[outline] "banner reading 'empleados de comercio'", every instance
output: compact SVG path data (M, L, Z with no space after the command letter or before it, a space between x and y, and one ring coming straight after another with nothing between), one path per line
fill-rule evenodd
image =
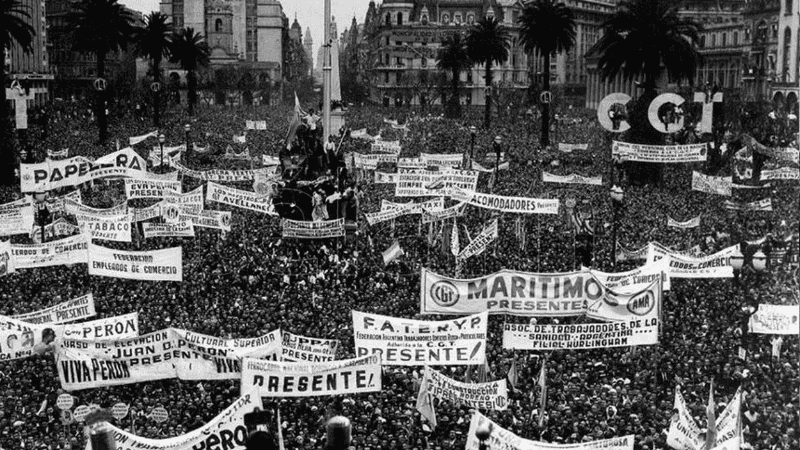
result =
M60 303L44 309L28 313L13 316L13 318L33 324L58 324L86 319L96 315L95 302L91 293Z
M15 267L17 269L21 269L71 264L87 263L88 259L87 249L88 249L87 235L82 234L54 241L50 241L42 244L12 244L11 246Z
M668 268L670 278L733 278L733 270L730 264L730 257L734 252L739 250L739 244L729 247L709 256L699 257L694 257L676 253L665 247L657 243L652 242L648 244L648 252L646 260L646 264L650 264L665 258L669 261Z
M296 362L277 362L249 359L244 359L241 383L242 394L259 395L263 397L307 397L378 392L382 390L382 373L380 357L375 354L352 359L318 363Z
M359 356L380 354L383 365L417 366L422 365L473 365L485 363L485 356L488 316L487 312L445 321L421 321L353 311L356 354Z
M465 383L454 380L431 368L426 366L422 384L428 387L422 386L419 390L425 390L436 398L467 406L471 408L491 410L507 410L508 400L507 384L506 380L493 381L482 383Z
M182 281L182 247L175 247L161 250L141 251L126 251L107 248L90 243L88 247L89 271L90 275L150 281Z

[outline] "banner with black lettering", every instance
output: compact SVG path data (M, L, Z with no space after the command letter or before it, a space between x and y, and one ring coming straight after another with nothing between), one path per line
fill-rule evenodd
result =
M485 363L488 312L484 312L456 319L440 321L424 321L392 317L356 311L352 311L357 356L379 355L384 365L416 366L425 365L476 365Z
M231 224L232 216L231 212L227 211L204 210L199 214L187 214L181 213L178 217L178 221L181 222L185 221L190 223L196 227L200 227L217 229L225 231L231 231Z
M445 168L435 171L398 167L395 197L441 196L442 196L446 189L459 189L473 191L477 188L477 183L480 172L474 171Z
M421 214L425 211L440 211L444 209L444 197L440 197L419 203L413 201L404 203L393 202L385 199L381 200L381 212L399 210L404 210L406 214Z
M763 181L776 180L796 180L800 179L800 169L796 168L783 167L778 169L770 170L762 170L760 179Z
M130 148L126 148L92 161L85 157L79 156L62 160L48 160L42 163L28 164L20 164L21 192L42 192L81 184L96 179L110 177L146 177L146 162Z
M113 217L126 214L128 211L128 206L126 201L111 208L95 208L83 204L78 200L68 198L64 200L64 211L68 214L76 216L78 215L89 216L100 218L105 217Z
M750 333L785 335L793 335L797 336L800 332L800 306L796 305L782 305L760 304L756 312L750 316L748 325Z
M602 323L585 323L569 325L555 325L515 324L505 323L503 327L503 348L517 350L533 350L537 351L554 350L571 350L605 348L647 345L654 345L658 343L658 319L653 317L648 319Z
M669 227L683 229L690 229L698 227L700 224L700 215L687 221L680 222L675 220L668 216L668 221L667 226Z
M619 157L621 161L631 161L661 163L677 163L705 161L707 156L707 143L683 145L651 145L637 144L617 141L613 141L612 148L612 155Z
M496 210L504 212L530 214L558 214L559 204L559 199L543 199L520 197L503 196L456 189L450 189L449 194L454 200L482 208Z
M610 273L588 268L582 267L582 270L590 272L602 285L606 289L619 293L631 293L640 291L646 288L655 281L661 280L662 284L662 290L667 291L671 290L671 283L668 274L667 260L661 260L652 264L647 264L631 270L623 272Z
M76 214L75 217L81 230L90 234L92 240L102 240L120 242L131 242L131 216L127 213L115 216L99 216Z
M81 191L79 190L74 190L62 196L51 196L46 199L46 204L51 214L60 214L66 212L66 208L65 201L68 199L72 200L78 204L82 204Z
M657 243L652 242L648 244L648 252L646 260L646 264L650 264L663 259L668 259L668 274L670 278L733 278L733 270L730 264L730 256L735 252L739 250L739 244L729 247L711 255L699 257L690 256L677 253Z
M206 424L199 428L179 436L163 439L154 439L137 436L126 431L109 424L109 429L114 437L116 450L196 450L200 449L235 450L245 450L248 439L248 431L244 418L246 414L263 409L261 398L257 396L244 395ZM87 439L85 450L93 450L91 441Z
M687 406L678 386L676 390L673 410L677 412L671 421L666 440L668 447L677 450L706 450L705 430L701 430ZM742 396L741 389L738 389L721 414L715 420L716 439L712 444L712 450L738 449L741 432L741 410Z
M773 211L773 206L770 198L760 200L751 202L739 202L735 201L727 200L723 203L724 208L729 210L744 211Z
M176 247L158 250L144 251L126 251L107 248L89 243L88 251L89 275L150 281L182 281L182 247Z
M72 224L62 217L56 220L50 224L46 225L44 231L46 240L52 241L63 237L72 235L81 232L80 227ZM32 241L38 244L42 242L42 227L33 225L29 235Z
M299 221L288 219L282 219L281 223L282 227L282 238L311 239L320 239L338 237L342 237L345 235L344 222L344 218L335 220L319 221Z
M719 177L706 175L696 171L693 171L692 176L691 189L694 191L698 191L713 194L728 196L732 196L732 177Z
M163 202L159 202L150 206L142 208L129 208L129 212L131 216L131 221L134 223L142 222L163 216L162 215L162 210Z
M256 193L228 187L211 182L207 183L207 193L206 197L207 201L211 201L267 214L272 215L278 215L273 206L271 197L262 196Z
M543 171L542 174L542 178L543 182L570 184L600 185L602 185L602 176L594 177L586 177L576 174L571 174L562 176L553 174Z
M40 244L12 244L11 246L15 269L22 269L63 265L88 263L88 235L81 234L54 241L50 241Z
M57 326L56 331L57 335L65 339L89 341L114 340L133 338L139 336L140 331L138 319L139 312L135 312L129 314L111 317L80 323ZM58 327L64 327L59 330Z
M257 172L266 172L266 168L251 170L225 170L217 169L201 171L190 169L177 162L172 162L171 165L179 172L190 177L205 181L224 182L251 181L255 179Z
M340 342L339 340L314 338L297 335L287 332L282 332L282 361L298 361L317 362L334 361Z
M480 383L464 383L450 378L426 365L421 390L424 389L434 397L445 401L449 401L456 405L463 405L469 408L503 411L507 409L508 403L507 380L503 380Z
M629 435L600 440L566 444L548 443L524 439L505 429L476 410L473 414L467 436L465 450L480 450L484 448L503 450L634 450L634 435ZM485 442L486 446L476 437L476 431L480 428L488 428L491 432Z
M455 154L438 154L420 153L420 157L424 162L427 167L454 168L460 167L463 161L464 155L459 153Z
M181 329L170 329L175 341L175 347L182 351L179 358L173 358L177 378L184 380L217 380L240 379L242 371L242 362L244 358L279 360L281 353L281 330L275 330L255 338L224 339Z
M498 220L495 218L492 222L485 226L479 234L458 254L457 259L463 262L470 257L479 255L488 248L488 246L498 238Z
M645 260L647 255L648 246L643 246L642 248L635 250L629 250L622 246L621 244L617 243L616 261Z
M129 200L142 198L151 199L160 199L169 193L181 194L181 181L149 180L124 179L126 196Z
M466 209L466 203L459 203L451 207L437 210L424 208L423 210L422 223L425 224L449 219L457 217L462 217Z
M49 307L44 309L28 313L12 316L15 319L34 324L59 324L87 319L96 315L96 310L94 300L91 293Z
M382 388L382 377L381 358L375 354L351 359L317 363L301 362L277 362L249 359L244 359L241 383L241 393L265 397L288 398L360 394L372 392L380 392Z
M178 213L191 214L200 214L204 209L204 202L203 187L202 185L189 192L181 194L176 192L165 191L165 195L162 201L162 213L167 221L177 221L176 217L169 217L169 211L173 210L172 206Z
M9 236L21 234L28 234L33 226L34 222L34 207L30 198L23 198L12 202L0 205L0 236Z
M402 148L399 141L384 141L380 140L382 141L377 141L371 144L371 152L386 153L397 155L402 152Z
M172 223L155 223L147 222L142 224L142 227L145 239L163 237L195 237L194 225L191 222L183 221L182 222Z
M383 163L396 164L398 160L397 154L385 154L381 153L373 154L369 154L353 153L353 164L356 169L372 170L376 170L379 164Z

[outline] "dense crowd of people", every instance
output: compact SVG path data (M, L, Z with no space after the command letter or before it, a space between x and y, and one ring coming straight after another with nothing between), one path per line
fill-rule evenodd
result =
M798 303L796 266L787 261L759 274L746 267L739 279L674 280L664 302L660 343L654 346L592 350L563 350L540 353L503 350L501 326L504 320L523 322L526 318L491 316L487 355L488 379L504 379L515 360L520 375L506 412L485 412L494 421L524 438L570 444L634 433L636 450L665 449L675 389L679 385L693 415L704 427L706 398L713 379L720 412L740 385L745 393L743 411L744 447L759 450L800 449L800 349L797 337L785 339L779 355L773 354L769 336L747 333L748 305ZM419 315L420 268L452 276L455 265L453 255L413 215L369 227L362 218L353 239L307 241L283 239L276 217L215 204L234 213L231 233L199 228L194 239L140 239L124 247L142 250L182 245L184 282L148 282L89 276L84 265L26 269L0 280L0 315L24 314L91 291L101 318L138 311L143 333L174 326L220 337L254 337L278 328L300 335L341 340L339 359L354 356L351 310L430 321L438 317ZM610 273L613 267L612 204L608 191L610 176L625 189L616 234L622 247L635 250L654 240L683 253L698 247L706 255L740 241L749 256L756 249L745 242L798 231L797 181L776 181L768 189L735 191L734 195L743 202L770 196L774 212L739 212L724 210L720 197L690 190L692 170L703 170L703 163L665 165L662 183L628 186L624 172L610 163L610 137L590 114L575 110L562 111L553 131L554 142L588 143L588 149L567 153L538 147L537 127L523 120L496 120L488 130L479 126L479 111L459 121L442 118L435 110L402 110L352 106L346 116L348 127L402 142L402 157L428 153L466 153L488 168L496 164L492 144L498 135L510 169L480 176L478 190L503 195L561 199L561 214L523 216L524 244L515 231L518 215L500 214L500 236L488 251L465 262L462 278L508 269L547 273L577 271L575 235L562 205L570 198L593 211L592 266ZM431 430L415 407L422 367L384 367L383 391L374 394L293 400L264 399L268 408L280 408L286 449L322 449L326 418L337 412L353 420L353 445L360 450L442 450L464 448L471 411L445 401L435 404L439 425ZM200 155L189 151L184 164L196 169L258 167L261 154L276 155L284 145L289 107L201 107L191 119L176 109L162 118L167 146L185 142L184 125L190 123L189 141L213 150ZM181 435L204 424L228 406L239 394L238 381L193 382L169 380L75 392L76 404L110 406L120 401L129 404L132 412L117 425L138 435L160 439ZM86 445L80 425L63 425L54 401L61 392L52 354L0 363L0 449L77 449ZM115 142L152 131L151 119L135 108L112 112L109 144L97 146L95 124L87 104L64 101L49 106L47 137L36 128L28 131L37 161L49 150L70 149L70 155L100 156L115 150ZM374 184L370 173L352 173L361 213L378 211L382 199L394 200L393 185ZM121 181L98 181L81 188L84 204L108 208L125 200ZM234 135L243 134L246 120L266 120L267 130L248 131L246 145L257 161L241 162L221 158ZM604 177L604 186L542 183L542 172ZM457 223L474 237L493 214L471 207ZM548 396L544 422L540 428L536 379L546 357ZM381 253L397 239L406 255L385 267ZM681 221L701 215L701 226L690 231L666 227L668 217ZM371 152L368 141L344 138L341 152ZM147 416L158 405L170 412L166 423L157 423ZM18 186L0 193L2 203L21 197ZM439 368L453 378L464 380L465 368ZM408 134L385 124L383 117L407 124ZM616 263L619 272L642 264L642 260ZM183 176L184 193L202 182ZM135 147L144 157L155 141L150 140ZM30 243L28 236L14 236L12 242ZM250 181L231 185L251 191ZM469 125L478 125L473 146Z

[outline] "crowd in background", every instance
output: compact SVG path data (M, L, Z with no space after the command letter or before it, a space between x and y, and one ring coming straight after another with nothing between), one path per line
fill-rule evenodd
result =
M754 450L800 449L800 349L797 337L785 339L779 356L773 355L770 336L747 333L748 305L799 303L795 269L786 261L758 274L746 268L737 282L731 279L674 280L664 300L660 344L652 347L539 352L505 351L501 343L503 316L491 317L487 355L488 379L503 379L515 360L520 375L507 411L486 413L493 421L525 438L564 444L634 434L636 450L665 449L675 389L680 386L693 415L703 427L709 386L713 379L720 412L740 386L745 393L743 412L744 441ZM408 216L369 227L363 217L352 239L307 241L283 239L277 217L216 204L212 208L234 211L231 233L197 227L195 239L140 239L125 247L139 250L183 246L183 283L136 281L89 276L84 265L26 269L0 280L0 315L13 315L36 310L91 292L96 300L99 318L137 311L143 333L174 326L220 337L254 337L278 328L300 335L341 340L339 359L354 356L351 309L398 317L432 320L437 316L419 316L419 269L426 267L440 274L454 275L454 258L442 244L443 237L419 224L419 216ZM561 111L552 136L555 142L588 143L588 150L568 153L538 147L538 126L525 120L497 120L488 131L479 126L478 113L459 121L442 118L437 112L351 107L346 116L348 126L388 140L401 139L404 157L427 153L470 153L485 167L495 167L492 143L498 135L510 169L499 171L489 187L490 174L481 174L477 190L503 195L561 199L560 215L523 215L524 243L515 231L518 215L501 213L499 238L486 252L465 262L463 278L508 269L545 273L576 271L575 235L563 206L567 198L594 211L593 267L612 272L612 207L607 181L612 175L625 191L616 234L622 246L635 250L654 240L682 253L698 246L706 255L732 244L798 231L798 182L774 181L769 189L734 192L741 201L771 197L773 212L737 212L724 209L720 197L690 190L692 170L703 170L703 163L666 165L660 185L627 186L624 173L610 164L609 137L589 114L576 110ZM358 450L455 449L464 447L471 414L468 408L437 401L438 426L432 431L415 409L422 367L384 367L383 392L366 395L294 400L264 399L269 408L280 408L286 449L322 449L325 421L334 411L352 419L354 446ZM165 114L162 130L170 147L185 142L184 124L190 123L189 142L212 148L210 154L185 154L185 164L195 169L260 167L260 154L277 155L282 146L291 110L277 107L204 108L190 119L175 111ZM180 435L205 424L239 395L238 381L193 382L169 380L74 392L78 404L109 406L121 401L129 404L132 412L117 425L142 436L160 439ZM78 449L86 445L80 425L62 425L54 400L61 392L52 354L0 363L0 449ZM69 148L70 155L101 156L127 144L127 138L153 131L150 118L138 107L112 111L109 143L104 147L96 145L96 128L88 105L66 101L49 107L47 137L35 128L27 133L39 161L47 149ZM369 172L355 174L361 214L379 210L382 199L394 200L393 185L375 185ZM125 200L122 181L97 181L81 188L84 204L107 208ZM604 186L542 184L541 172L604 177ZM493 214L473 207L457 223L474 237ZM546 357L548 396L544 423L540 428L536 378ZM247 146L255 162L230 161L222 158L228 145ZM243 134L246 120L266 120L268 130L248 131L246 144L232 144L232 136ZM668 217L682 221L701 215L701 226L690 231L666 227ZM386 266L380 254L397 239L406 255ZM344 138L340 151L369 153L370 142ZM158 405L170 412L167 422L156 423L147 416ZM19 187L0 192L2 203L19 198ZM408 125L408 135L385 124L383 117ZM152 139L134 147L144 157L158 141ZM465 368L437 368L463 381ZM199 180L183 177L184 193L202 184ZM618 272L636 267L642 260L617 263ZM251 191L250 181L229 185ZM12 242L30 243L28 236L14 236ZM478 126L473 147L469 126Z

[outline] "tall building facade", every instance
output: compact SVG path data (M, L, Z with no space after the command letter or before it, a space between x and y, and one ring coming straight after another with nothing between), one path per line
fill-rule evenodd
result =
M770 88L771 97L778 102L784 102L788 110L797 113L800 68L798 64L800 57L798 50L798 37L800 30L800 0L785 0L780 2L781 8L778 19L778 28L780 41L778 42L777 55L778 62L776 75L777 79Z
M12 45L5 53L4 63L10 79L16 79L29 90L29 97L27 101L29 106L40 105L44 104L48 99L53 76L47 49L48 41L46 9L44 0L20 0L26 8L30 16L29 22L35 33L30 51L26 52L17 44Z
M314 68L313 47L313 42L311 34L310 28L307 27L303 40L303 45L305 54L309 67L309 71L308 75L311 76L313 73Z

